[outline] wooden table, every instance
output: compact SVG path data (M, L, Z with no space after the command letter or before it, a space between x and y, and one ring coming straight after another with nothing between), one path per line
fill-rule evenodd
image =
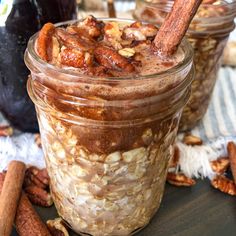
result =
M136 235L139 236L236 236L236 197L231 197L216 190L211 187L208 180L202 181L199 180L196 186L189 188L179 188L171 186L167 184L166 189L161 206L159 210L149 225ZM56 209L53 207L48 209L38 208L36 209L44 220L56 218ZM17 236L17 234L14 230L12 236ZM70 236L75 236L76 234L71 233Z

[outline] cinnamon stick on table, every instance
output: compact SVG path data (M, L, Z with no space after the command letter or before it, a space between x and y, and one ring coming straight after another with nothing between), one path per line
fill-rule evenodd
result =
M15 220L15 226L19 236L51 236L45 224L43 223L38 215L27 197L24 193L22 193L17 210ZM1 173L0 174L0 195L1 193L5 176L5 174Z
M24 163L16 161L13 161L9 164L8 169L2 189L2 191L0 197L0 235L3 236L10 236L12 229L15 216L17 207L21 194L22 190L22 186L24 178L25 170L26 168Z
M163 56L170 56L176 51L190 24L192 19L196 13L202 1L203 0L175 0L171 12L167 16L165 20L159 30L154 40L154 45L157 52Z

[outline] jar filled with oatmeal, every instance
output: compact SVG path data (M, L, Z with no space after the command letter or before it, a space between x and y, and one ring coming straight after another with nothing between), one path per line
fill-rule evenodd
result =
M203 117L207 110L221 64L222 55L230 33L235 28L234 19L236 15L236 0L203 0L203 1L188 30L187 35L189 41L194 49L194 63L196 70L195 78L192 84L192 93L189 101L184 109L180 123L180 130L183 131L193 128ZM168 12L170 12L174 0L155 0L151 1L145 0L136 0L136 8L134 13L134 17L139 20L155 23L159 25L163 22Z
M123 235L131 235L146 226L159 207L163 195L168 163L172 150L173 143L175 139L182 110L190 95L190 85L193 78L192 62L193 54L190 44L186 41L182 42L177 52L170 58L164 61L152 53L150 39L156 35L157 27L130 21L105 19L101 21L89 16L87 19L70 24L66 23L56 27L50 24L45 25L39 34L34 35L29 42L25 55L25 62L31 72L31 77L28 81L28 92L36 107L42 139L42 144L51 181L51 190L54 201L59 214L77 233L96 236ZM50 45L51 50L46 50Z

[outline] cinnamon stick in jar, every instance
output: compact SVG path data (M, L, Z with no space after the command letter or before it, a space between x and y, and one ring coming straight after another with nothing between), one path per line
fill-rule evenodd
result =
M175 53L185 34L188 28L202 1L203 0L175 0L171 12L167 16L165 20L161 26L154 40L154 48L160 55L165 57L170 56Z
M14 219L15 217L18 204L21 194L22 190L22 186L24 178L26 167L24 163L16 161L13 161L9 164L8 169L2 189L2 191L0 197L0 235L3 236L10 236L12 230Z
M43 223L30 202L26 195L22 192L22 193L17 210L15 220L15 226L19 236L51 236L45 224ZM0 173L0 194L1 194L2 189L4 182L5 175L6 174Z

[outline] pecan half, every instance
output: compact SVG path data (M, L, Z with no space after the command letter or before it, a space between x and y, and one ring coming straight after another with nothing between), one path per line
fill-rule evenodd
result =
M60 56L61 60L61 64L72 67L79 68L86 67L92 64L92 59L91 55L87 52L83 52L74 48L63 48L65 49L61 50Z
M104 28L104 23L102 21L98 21L96 18L91 15L85 19L85 20L78 23L77 25L78 27L82 27L89 35L90 36L94 38L99 38L97 37L101 36L103 28Z
M229 157L231 170L234 178L234 182L236 183L236 146L233 142L229 142L227 146L228 153Z
M53 205L53 201L50 193L49 193L43 189L39 187L35 186L29 186L24 189L29 199L33 204L38 205L44 207L49 207Z
M47 222L47 226L52 236L69 236L69 234L66 228L63 223L62 219L61 218L57 218L53 220L48 220Z
M55 26L51 23L48 23L44 25L40 31L39 34L37 42L37 49L38 53L41 58L42 59L48 62L52 60L52 56L53 42L52 38L54 34L55 30Z
M9 126L7 126L3 125L5 126L0 126L0 138L2 136L6 137L7 136L12 136L13 134L13 128Z
M74 48L81 51L88 51L94 48L95 44L94 41L85 36L78 33L79 34L72 34L68 32L64 29L58 28L56 28L55 33L55 35L61 44L69 48Z
M178 186L185 186L187 187L192 186L196 184L196 181L191 178L188 177L183 174L168 173L167 176L167 182L173 185Z
M32 166L26 170L25 176L24 187L32 186L33 185L43 189L46 189L49 185L49 177L46 169L41 169L41 170L36 167Z
M233 181L229 179L224 176L220 175L216 176L211 182L211 185L215 188L220 190L222 192L226 193L230 195L236 196L236 186Z
M122 49L121 49L117 52L122 56L128 58L133 57L135 54L135 50L132 48L124 48Z
M186 134L183 140L183 142L187 145L201 145L203 144L203 140L202 142L201 138L198 137L190 134L187 135Z
M145 40L148 38L153 38L156 36L158 29L154 25L148 24L143 24L140 22L135 22L128 27L127 27L123 30L123 34L122 37L126 39L141 40Z
M210 162L210 163L212 170L218 174L223 174L227 169L229 165L230 164L229 159L228 157L225 157L218 159Z
M122 70L128 72L133 72L135 69L135 67L130 63L128 59L120 55L119 53L112 49L108 47L104 46L99 46L95 49L94 54L94 55L99 64L109 69Z

